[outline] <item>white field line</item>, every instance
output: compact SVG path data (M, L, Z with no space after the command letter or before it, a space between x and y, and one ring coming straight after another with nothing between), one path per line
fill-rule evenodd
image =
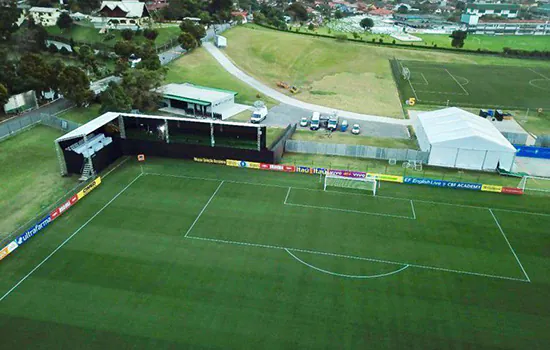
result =
M429 84L423 73L420 73L420 74L422 77L425 83L425 85L429 85Z
M289 186L288 191L285 198L284 203L285 204L287 204L287 201L290 194L291 190L292 187L290 187Z
M416 215L414 206L413 201L411 198L410 202L412 210L413 216L413 217L416 221Z
M416 219L411 217L389 214L380 213L354 210L350 209L346 209L331 207L327 207L310 205L302 204L288 203L288 198L292 187L289 187L286 197L283 203L284 205L302 207L316 209L336 211L354 213L359 214L374 215L379 216L399 218L410 219Z
M550 78L546 76L541 73L538 72L531 68L528 68L529 70L538 75L542 77L547 80L550 80Z
M60 204L63 200L67 198L69 194L75 191L78 187L84 185L81 183L79 183L69 190L46 208L36 215L31 219L18 227L9 234L4 237L9 237L19 230L29 225L41 216L46 215L47 209L56 207L56 205ZM127 158L106 173L106 174L102 176L102 179L106 178L109 174L120 166L128 160Z
M299 258L286 248L284 250L289 254L295 259L306 266L323 273L335 276L348 278L359 279L363 279L378 278L387 276L395 274L407 269L410 265L405 265L405 266L397 270L387 273L383 274L371 275L353 275L343 274L337 273L322 269L307 263Z
M531 281L524 268L515 251L510 243L501 226L499 222L491 209L488 210L491 214L501 233L502 234L515 258L527 280L527 281L531 282Z
M20 285L28 278L39 268L45 263L58 251L66 244L84 228L95 218L109 206L113 202L121 195L143 175L140 174L135 178L125 187L120 191L107 203L100 209L89 219L82 225L72 234L66 239L51 253L44 259L25 276L8 291L0 298L0 303L8 296Z
M491 207L468 205L426 200L418 199L411 199L416 202L421 203L434 204L459 207L477 209L489 209L520 214L541 216L546 217L550 217L550 213L542 213L525 211ZM211 181L223 181L222 179L209 178L179 175L155 173L144 173L144 175L162 176L187 179ZM283 188L288 189L288 186L273 184L261 183L227 180L223 180L227 183L244 184L260 186ZM412 198L386 196L377 195L376 198L382 198L408 201ZM326 192L340 193L348 195L354 195L367 196L364 194L327 190ZM307 188L301 187L292 187L296 189L312 191L324 191L321 189Z
M189 228L184 237L187 237L206 209L220 189L224 183L224 181L221 181L221 182L207 202L204 206L201 211L196 218L192 224Z
M444 69L451 77L460 87L466 94L467 95L469 95L469 93L458 81L447 69Z
M227 240L193 236L188 236L185 238L217 243L264 248L268 249L287 250L295 252L299 252L350 259L364 261L383 263L395 265L407 265L411 267L436 271L448 272L467 275L515 281L524 282L529 282L528 280L511 277L488 274L467 271L452 269L416 264L371 258L348 255L326 252L304 249L262 244Z

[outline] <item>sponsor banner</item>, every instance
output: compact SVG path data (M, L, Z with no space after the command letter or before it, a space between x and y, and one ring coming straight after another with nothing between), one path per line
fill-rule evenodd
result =
M403 183L403 176L390 175L386 174L368 173L367 172L367 176L370 177L374 177L378 180L381 181L390 182Z
M542 159L550 159L550 148L541 147L529 146L515 146L517 150L516 156L521 157L541 158Z
M78 199L79 200L81 199L89 193L94 189L100 184L101 184L101 179L102 178L98 177L84 187L81 191L77 193Z
M294 172L296 171L296 167L295 166L291 166L285 165L283 167L283 171L286 172Z
M309 174L313 173L312 170L314 170L310 167L302 166L296 166L296 172L300 173Z
M240 167L245 168L260 169L260 163L254 162L244 161L240 161L239 164Z
M14 241L13 241L7 245L7 246L0 250L0 261L2 260L11 253L18 248L19 245Z
M502 188L504 187L500 186L492 185L482 184L482 186L481 190L483 191L500 193L502 192Z
M333 175L338 176L356 178L364 178L368 176L365 172L361 172L344 170L330 169L329 171L329 175Z
M236 160L232 160L228 159L227 161L226 159L226 164L227 166L238 167L240 166L240 161Z
M501 193L510 194L518 195L522 195L524 193L522 189L518 188L508 187L502 187L502 189Z
M407 184L426 185L436 187L440 187L460 189L464 189L471 190L480 191L482 187L482 184L476 183L456 182L452 181L438 180L426 178L403 177L403 182Z
M15 243L16 242L18 246L20 246L43 229L48 226L48 225L52 220L50 216L51 215L48 215L39 221L39 222L29 229L24 233L15 239Z
M260 166L260 168L264 170L279 171L284 171L284 167L283 165L273 164L261 163Z
M193 158L195 162L205 163L214 164L227 165L227 161L226 160L222 160L206 158L199 158L195 157Z
M323 168L311 168L312 172L312 174L321 174L325 175L327 173L327 169Z
M50 213L50 216L52 221L54 220L78 201L78 196L75 194L68 200L60 206Z

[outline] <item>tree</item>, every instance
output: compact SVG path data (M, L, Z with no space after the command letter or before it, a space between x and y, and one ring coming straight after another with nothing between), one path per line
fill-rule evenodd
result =
M456 30L458 31L453 31L451 35L450 36L452 39L451 46L457 48L461 48L464 46L464 42L467 37L467 33L466 31Z
M132 101L132 108L145 111L149 110L153 110L157 108L161 99L161 95L155 90L160 87L163 80L163 76L159 71L155 71L140 69L129 69L123 75L123 79L121 85L127 95Z
M18 68L18 74L24 81L27 90L31 89L36 90L36 92L40 94L45 91L49 90L50 86L49 77L51 76L50 67L40 54L30 53L22 56L19 62Z
M132 39L134 35L135 34L133 30L129 29L125 29L121 31L121 34L122 38L128 41L132 40Z
M87 69L91 69L96 72L97 68L96 58L94 52L94 51L90 46L86 45L82 45L79 49L78 52L78 56L79 60L83 63L85 68Z
M132 99L129 97L121 86L113 82L110 82L108 87L100 96L100 100L101 104L100 113L102 114L110 111L115 112L127 112L131 111L132 107Z
M231 12L231 11L233 7L233 0L212 0L209 5L208 8L210 13L213 14L219 14Z
M397 12L401 14L407 14L408 12L408 7L404 5L402 5L398 8Z
M74 10L77 10L84 13L88 14L95 10L99 9L99 8L101 4L101 0L74 0L74 4L76 8L70 7Z
M126 59L132 54L136 52L137 50L136 46L131 42L129 41L121 40L123 41L119 41L115 44L114 49L115 53L119 56Z
M11 0L8 6L0 6L0 40L4 40L6 41L10 39L12 33L16 31L18 27L16 23L20 15L20 11L17 7L16 1Z
M374 25L374 21L370 18L363 18L360 22L360 26L365 30L370 30Z
M78 106L82 106L87 104L92 99L94 95L90 88L90 82L85 72L76 66L66 66L59 75L59 89L64 97L74 102Z
M334 13L334 15L336 19L340 19L344 17L343 13L341 12L343 11L337 10Z
M52 43L52 44L49 45L48 50L50 53L54 54L59 52L59 51L56 45Z
M7 102L10 96L8 92L8 90L4 85L0 83L0 106L4 106Z
M286 12L292 17L294 21L306 21L308 18L308 14L306 9L301 3L297 2L293 2L292 4L287 7Z
M61 30L70 29L73 23L73 20L67 12L62 12L57 21L57 25Z
M182 32L191 34L195 39L197 43L198 46L202 45L201 44L201 39L206 36L206 32L203 26L197 24L190 20L183 20L180 25L180 28Z
M178 41L183 49L190 51L198 46L197 41L190 33L184 32L178 37Z
M154 46L151 42L147 42L139 48L138 53L139 57L143 58L138 67L150 70L157 70L161 68L161 65L159 57Z
M313 24L314 23L310 23L308 26L308 30L311 31L313 31L315 28Z
M148 28L143 30L143 36L147 39L154 42L158 35L159 34L157 30L153 29L148 29Z

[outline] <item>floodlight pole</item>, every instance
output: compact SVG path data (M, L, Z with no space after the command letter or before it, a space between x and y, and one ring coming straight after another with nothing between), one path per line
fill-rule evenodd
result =
M261 127L258 127L257 130L257 150L260 151L261 149L261 136L262 134Z
M210 123L211 139L211 147L214 147L215 146L214 131L214 123L212 122Z
M168 121L167 119L163 120L165 121L165 139L166 143L170 144L169 132Z

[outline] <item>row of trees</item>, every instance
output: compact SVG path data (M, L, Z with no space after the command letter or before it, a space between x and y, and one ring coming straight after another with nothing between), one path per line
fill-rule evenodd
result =
M163 9L160 14L164 19L171 20L179 20L188 17L200 18L202 24L207 25L213 22L224 22L231 19L231 11L233 7L233 0L210 0L206 1L202 0L171 0L168 6Z
M201 45L201 39L206 36L206 32L203 26L192 21L188 20L183 20L180 24L180 28L182 32L179 37L178 41L183 49L189 51Z

